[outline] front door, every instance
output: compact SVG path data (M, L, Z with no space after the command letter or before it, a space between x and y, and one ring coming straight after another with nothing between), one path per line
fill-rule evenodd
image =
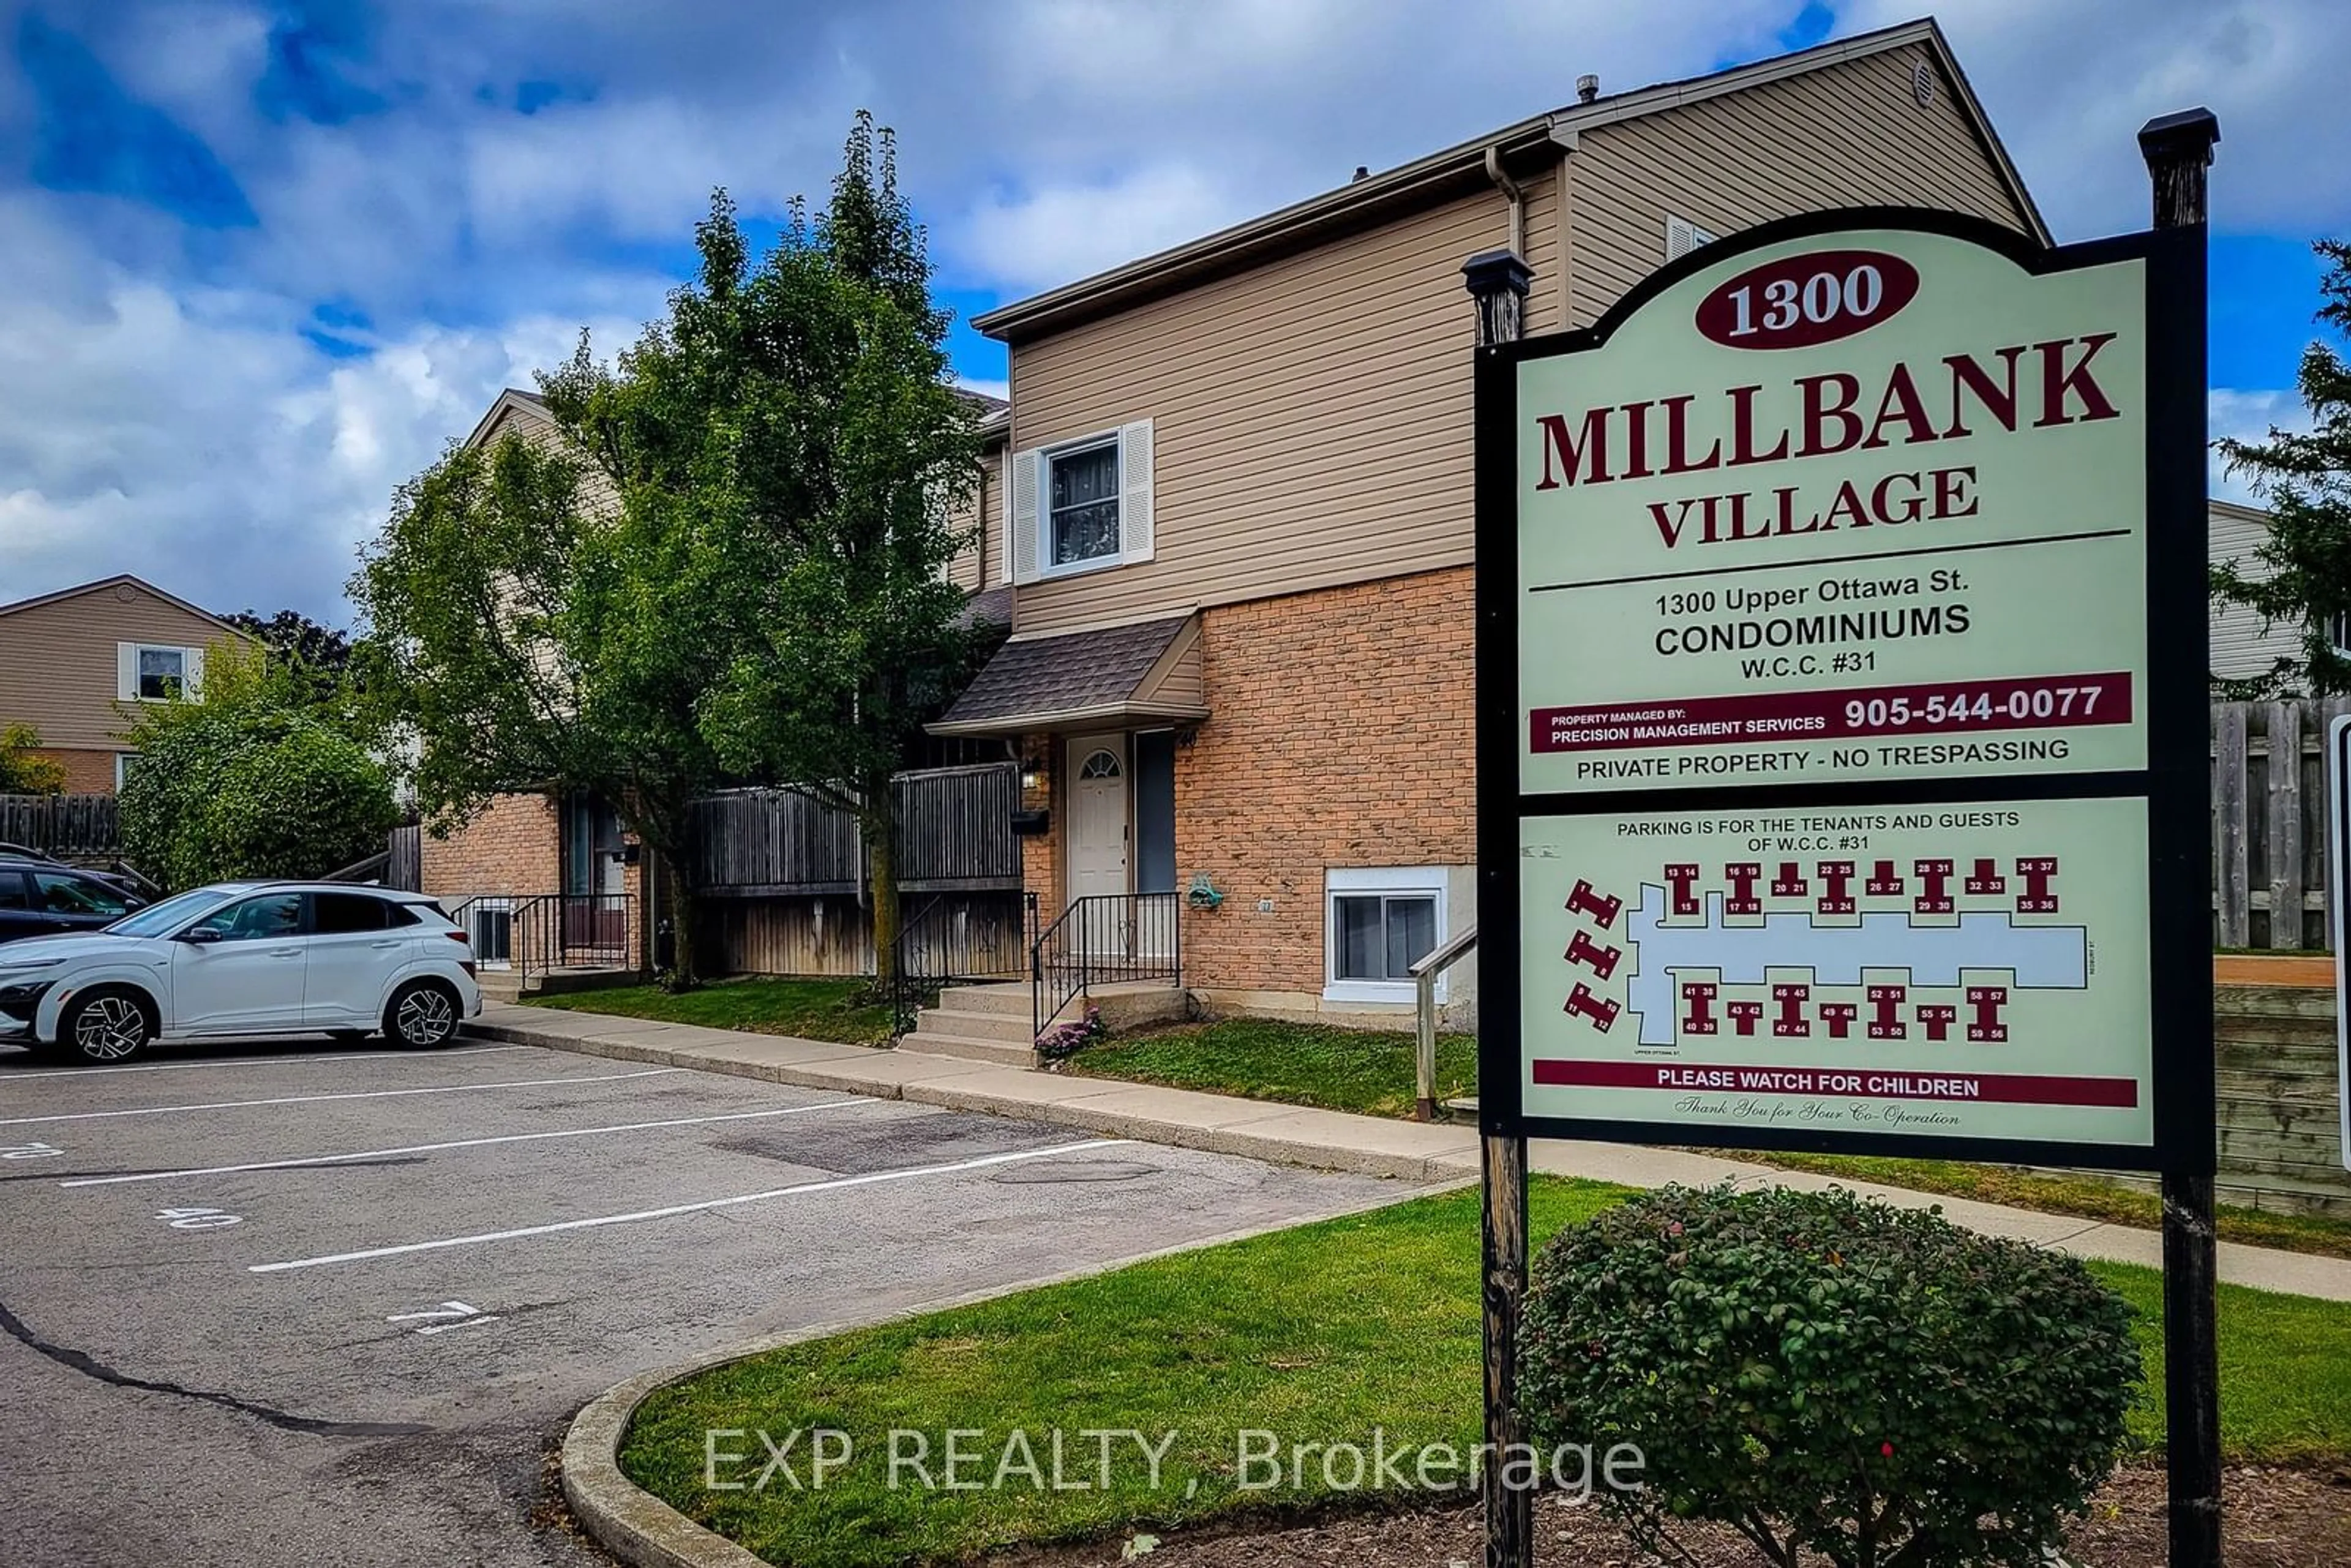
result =
M1130 798L1125 736L1113 735L1074 737L1069 744L1070 806L1068 822L1069 871L1068 892L1071 900L1130 893ZM1123 904L1090 905L1079 932L1086 951L1123 954L1128 945Z
M564 952L559 962L584 961L618 949L625 939L625 874L621 828L617 814L610 803L593 794L575 793L565 800L562 851L564 883L560 942Z

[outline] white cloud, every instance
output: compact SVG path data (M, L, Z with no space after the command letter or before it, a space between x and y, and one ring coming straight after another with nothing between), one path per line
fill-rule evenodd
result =
M2054 230L2064 239L2145 226L2148 195L2135 132L2149 118L2201 104L2215 110L2222 128L2211 184L2214 218L2222 226L2306 234L2342 225L2351 209L2351 166L2331 152L2351 140L2351 96L2343 91L2341 66L2351 55L2351 5L2329 0L1945 0L1935 13ZM1915 16L1916 0L1849 0L1837 7L1841 28L1862 29Z
M2212 441L2226 437L2250 441L2266 437L2273 428L2304 434L2312 427L2308 411L2298 392L2291 389L2259 391L2212 389L2208 398L2208 432ZM2209 470L2210 494L2217 498L2251 506L2262 505L2260 497L2253 493L2246 475L2230 472L2218 451L2211 454Z
M1246 214L1233 194L1194 168L1165 164L1090 184L1049 186L1018 196L1001 193L987 198L967 216L954 255L1015 290L1040 289L1117 265L1203 235Z

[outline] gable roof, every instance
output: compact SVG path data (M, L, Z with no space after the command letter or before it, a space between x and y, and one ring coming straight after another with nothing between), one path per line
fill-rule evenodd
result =
M504 414L517 410L543 423L550 423L544 399L538 392L509 387L501 392L464 442L466 447L477 446L486 440Z
M1707 75L1670 81L1569 105L1174 247L977 316L970 324L987 336L1009 340L1097 314L1303 246L1336 230L1360 225L1471 183L1486 183L1489 151L1503 160L1549 144L1572 148L1582 131L1687 106L1823 68L1914 46L1924 47L1957 88L1956 96L2035 240L2049 246L2053 237L1935 21L1927 17Z
M214 623L226 632L251 641L251 635L220 617L128 572L119 574L19 601L0 605L0 617L9 614L124 585L133 587L183 611Z

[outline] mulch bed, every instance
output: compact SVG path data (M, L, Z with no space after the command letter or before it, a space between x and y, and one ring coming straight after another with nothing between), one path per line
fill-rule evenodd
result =
M1321 1523L1247 1534L1228 1529L1192 1533L1170 1531L1147 1555L1148 1568L1479 1568L1483 1561L1482 1517L1478 1508L1339 1517ZM2351 1471L2245 1468L2228 1471L2224 1484L2224 1552L2231 1568L2337 1568L2351 1561ZM2094 1500L2090 1518L2074 1530L2066 1556L2081 1568L2160 1568L2168 1557L2164 1478L2159 1465L2124 1469ZM1660 1561L1636 1547L1595 1508L1548 1496L1537 1500L1536 1561L1582 1568L1649 1568ZM1729 1530L1708 1527L1690 1530L1683 1541L1703 1568L1760 1568L1764 1560L1750 1543ZM1112 1540L1085 1546L1018 1553L1021 1568L1119 1568L1125 1543Z

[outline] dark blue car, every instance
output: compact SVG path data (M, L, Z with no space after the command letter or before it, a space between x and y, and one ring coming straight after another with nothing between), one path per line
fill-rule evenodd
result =
M32 936L94 931L142 906L145 901L114 877L51 862L14 857L0 857L0 943Z

